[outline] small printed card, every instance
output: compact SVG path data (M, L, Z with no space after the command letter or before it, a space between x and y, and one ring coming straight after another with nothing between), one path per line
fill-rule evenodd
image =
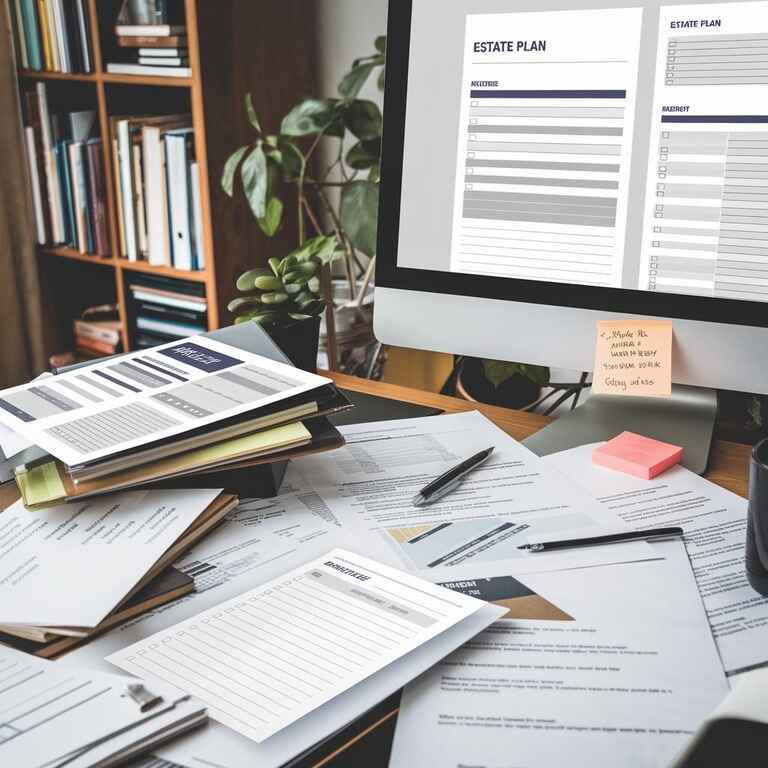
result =
M667 320L640 320L598 321L592 392L596 394L608 394L664 397L671 395L672 342L673 334L672 322Z

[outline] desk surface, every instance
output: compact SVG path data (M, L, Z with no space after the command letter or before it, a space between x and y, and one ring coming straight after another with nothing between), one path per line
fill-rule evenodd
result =
M449 413L478 410L516 439L521 440L550 423L552 418L481 404L472 403L459 399L400 386L369 381L337 373L327 373L339 386L347 389L424 406L433 407ZM350 735L348 740L337 744L318 761L314 761L314 768L353 765L365 762L373 768L386 765L387 757L382 752L382 741L388 738L382 733L386 728L390 729L398 710L393 708L388 711L378 711L377 716ZM709 469L706 478L746 498L747 493L749 446L723 441L716 441L711 452ZM5 508L19 497L14 484L8 483L0 488L0 509ZM372 749L365 749L369 741Z

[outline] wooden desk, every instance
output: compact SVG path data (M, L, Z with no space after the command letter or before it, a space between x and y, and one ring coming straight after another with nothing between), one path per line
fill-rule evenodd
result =
M342 388L420 405L437 408L448 413L478 410L516 439L522 440L551 422L552 418L481 404L475 404L459 399L394 385L368 381L337 373L327 373ZM304 768L345 768L366 763L371 768L385 768L388 761L388 741L397 711L396 706L387 707L383 705L373 714L326 745L321 756L316 753L310 760L299 764ZM747 492L748 464L750 452L749 446L717 440L713 446L706 478L746 498ZM0 487L0 510L18 498L14 483Z

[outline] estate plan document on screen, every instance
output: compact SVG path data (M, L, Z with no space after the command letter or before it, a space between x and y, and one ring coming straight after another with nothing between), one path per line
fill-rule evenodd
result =
M345 550L334 550L323 557L110 656L107 660L132 673L150 679L159 679L199 697L208 706L211 717L259 743L480 610L485 602L445 589Z
M191 431L327 384L327 379L208 338L190 338L96 363L87 367L0 391L0 422L70 466L81 465L158 440Z
M768 242L767 192L765 187L768 176L768 117L764 105L768 73L768 2L752 2L664 6L660 7L658 42L639 288L676 293L762 301L768 300L768 269L764 258Z
M467 15L466 24L450 271L526 279L608 286L621 286L637 81L642 8L602 9L596 10L570 10Z
M404 690L389 768L462 768L466 766L532 768L616 766L623 768L665 768L729 689L711 636L683 544L678 541L659 545L665 560L604 566L569 572L525 575L514 585L507 569L499 564L465 566L431 575L451 588L490 599L509 609L505 616Z
M643 528L674 525L683 527L688 554L725 670L729 676L768 664L768 645L765 638L768 625L768 601L750 587L745 574L744 555L747 524L747 501L680 466L674 467L653 480L643 480L594 465L590 457L596 445L587 445L551 455L543 459L587 489L616 520L637 528Z
M412 571L471 562L507 561L517 572L558 569L655 557L646 543L573 550L537 555L517 549L531 537L554 538L566 531L583 537L615 527L615 522L589 494L477 412L345 426L340 428L347 445L329 454L305 457L288 468L286 483L306 490L302 497L307 506L332 518L348 530L358 529L370 546L385 544L400 566ZM460 486L435 504L416 508L411 500L423 486L462 460L492 445L496 448L490 459L466 477Z

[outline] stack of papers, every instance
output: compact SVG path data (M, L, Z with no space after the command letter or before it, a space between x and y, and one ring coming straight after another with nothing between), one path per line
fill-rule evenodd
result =
M237 498L215 490L155 491L129 492L101 497L88 503L62 505L37 512L30 512L19 501L0 515L0 630L8 635L43 643L62 636L84 637L100 630L104 622L112 621L115 608L128 601L198 541L236 507Z
M0 690L2 694L2 708L0 712L0 765L30 768L92 768L107 768L151 751L163 743L204 723L207 718L205 705L158 682L147 688L138 680L86 670L67 668L8 649L0 648Z
M200 336L111 359L0 392L0 424L51 455L17 470L17 481L27 507L43 507L74 499L181 476L209 474L215 470L248 467L267 459L276 460L317 446L314 432L301 422L306 419L315 419L350 406L330 380L214 339ZM340 446L342 440L326 421L322 445L324 449Z

